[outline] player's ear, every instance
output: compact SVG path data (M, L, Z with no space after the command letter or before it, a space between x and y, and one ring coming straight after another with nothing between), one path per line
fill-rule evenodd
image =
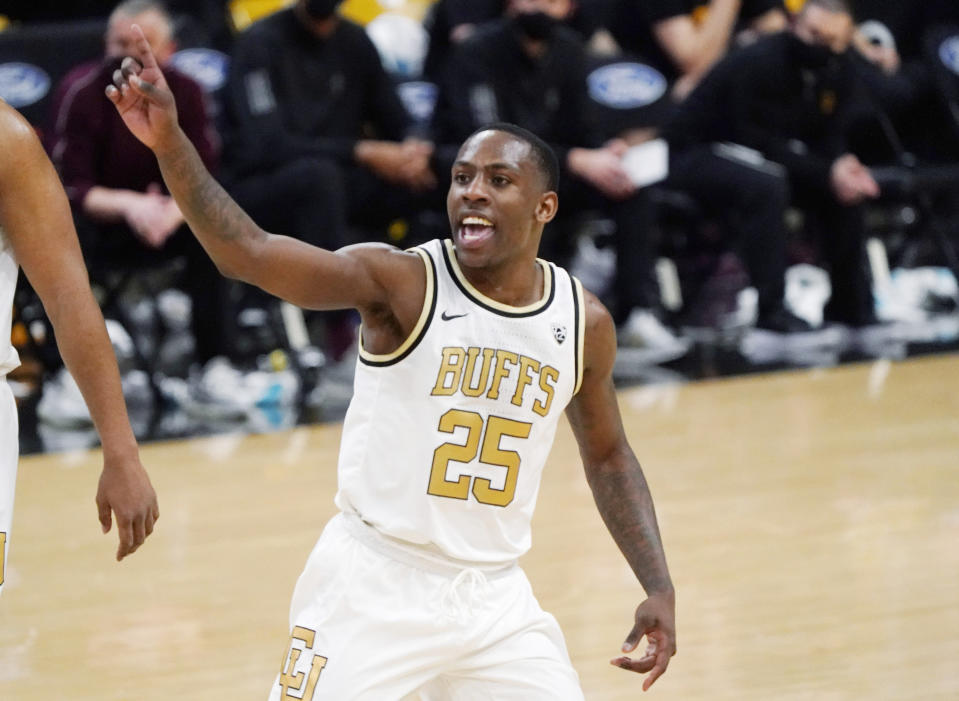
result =
M556 192L552 191L547 191L541 195L536 210L536 217L539 222L546 224L554 219L558 210L558 197Z

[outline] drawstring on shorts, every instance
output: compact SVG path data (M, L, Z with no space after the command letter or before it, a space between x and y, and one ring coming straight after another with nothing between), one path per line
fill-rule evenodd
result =
M470 567L461 570L446 586L441 602L443 615L449 619L465 622L475 615L475 606L478 594L485 592L488 586L487 578L481 571L475 568Z
M491 565L448 558L413 544L405 544L382 534L355 514L344 512L342 516L348 532L367 546L392 559L415 568L445 576L449 580L443 584L440 600L441 615L448 620L466 622L475 614L480 597L485 595L489 587L489 580L508 575L516 571L519 565L515 560L501 564Z

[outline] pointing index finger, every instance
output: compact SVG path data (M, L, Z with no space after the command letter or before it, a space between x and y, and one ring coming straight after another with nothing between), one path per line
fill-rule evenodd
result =
M133 24L132 28L137 36L136 42L138 58L144 69L154 68L158 69L158 65L155 58L149 43L146 38L141 27L137 24Z

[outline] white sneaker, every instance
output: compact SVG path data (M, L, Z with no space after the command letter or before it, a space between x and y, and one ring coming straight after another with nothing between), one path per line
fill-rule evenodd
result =
M959 337L959 312L958 313L944 314L927 315L924 319L907 322L898 322L896 325L901 334L900 339L908 343L927 344L939 344L954 343Z
M661 363L681 357L689 351L690 345L689 339L677 337L648 309L634 309L627 320L620 328L618 332L619 354L626 360L649 364Z
M293 406L298 398L300 387L299 378L291 368L280 368L269 370L259 369L245 373L233 366L227 358L217 357L209 361L198 376L191 378L188 397L185 407L187 411L201 418L226 421L248 419L257 407L265 408Z
M189 390L184 406L189 413L201 418L220 420L240 420L245 419L255 403L245 390L243 374L224 357L216 357L207 362L200 372L193 375L189 382Z
M63 428L69 428L88 427L93 425L91 416L78 386L75 380L66 368L62 367L54 377L47 380L43 383L42 394L37 406L37 415L40 420L48 425Z
M300 379L292 369L286 369L274 371L256 370L246 375L243 379L244 388L248 397L252 398L253 405L261 408L278 407L289 407L294 405L299 395L300 387Z

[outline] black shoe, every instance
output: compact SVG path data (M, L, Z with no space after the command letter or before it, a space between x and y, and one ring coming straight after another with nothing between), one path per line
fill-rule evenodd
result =
M757 321L755 328L748 331L741 341L739 350L748 359L754 362L764 363L781 361L805 365L829 365L837 360L843 337L841 329L835 326L814 328L808 322L785 309L781 308L771 312L761 314Z
M824 319L826 323L837 324L854 329L873 326L880 323L873 309L871 304L854 305L846 304L837 304L837 299L830 299L824 309Z
M780 307L769 312L761 313L756 323L756 328L762 330L782 334L790 334L810 332L814 329L808 322L782 307Z

